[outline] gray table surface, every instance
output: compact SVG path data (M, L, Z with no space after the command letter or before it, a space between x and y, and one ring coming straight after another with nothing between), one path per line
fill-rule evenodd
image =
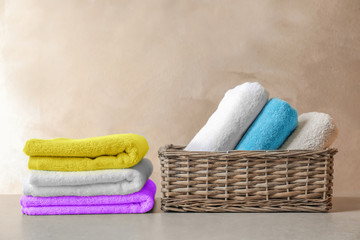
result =
M19 203L20 195L0 195L0 239L34 239L39 240L52 239L84 239L88 240L95 239L155 239L159 240L182 239L215 239L219 240L228 239L277 239L360 239L360 197L334 197L334 209L329 213L203 213L164 213L160 211L159 199L156 199L156 205L150 213L129 215L78 215L56 216L26 216L21 213Z

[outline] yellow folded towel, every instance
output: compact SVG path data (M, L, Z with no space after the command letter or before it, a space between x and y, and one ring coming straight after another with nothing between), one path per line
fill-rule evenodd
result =
M128 168L137 164L146 154L149 148L147 141L144 137L134 134L118 134L106 136L89 138L85 139L72 139L60 138L48 140L34 139L27 141L23 152L30 157L28 165L29 169L38 170L65 171L82 171L108 169Z

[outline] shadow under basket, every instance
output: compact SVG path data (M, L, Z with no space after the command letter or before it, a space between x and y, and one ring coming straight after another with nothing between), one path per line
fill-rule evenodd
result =
M158 153L161 165L162 189L161 210L172 212L326 212L331 209L332 205L333 156L337 153L337 148L331 148L317 151L311 150L242 151L217 152L183 151L184 146L167 145L160 148Z

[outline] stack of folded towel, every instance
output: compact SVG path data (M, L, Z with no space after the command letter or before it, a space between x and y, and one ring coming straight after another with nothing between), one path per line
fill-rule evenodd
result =
M242 150L302 150L306 149L313 150L319 150L327 148L334 142L337 136L337 126L329 114L314 112L301 114L298 118L297 111L290 106L287 102L277 98L268 99L269 95L265 88L258 83L251 83L247 82L229 90L225 95L218 107L201 130L194 137L184 150L189 151L219 151Z
M149 178L153 170L152 162L144 157L150 147L144 137L134 134L118 134L114 135L84 139L69 139L61 138L49 140L32 139L27 142L24 148L25 154L29 156L29 163L30 175L24 184L24 195L21 199L22 212L28 215L52 215L75 214L103 214L126 213L144 213L151 210L154 204L154 198L157 186Z

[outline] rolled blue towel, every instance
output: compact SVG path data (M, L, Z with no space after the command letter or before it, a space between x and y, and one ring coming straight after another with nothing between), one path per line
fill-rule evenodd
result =
M264 107L238 144L235 150L274 150L278 149L297 126L297 111L291 107L288 103L280 99L276 98L271 98L268 102Z

